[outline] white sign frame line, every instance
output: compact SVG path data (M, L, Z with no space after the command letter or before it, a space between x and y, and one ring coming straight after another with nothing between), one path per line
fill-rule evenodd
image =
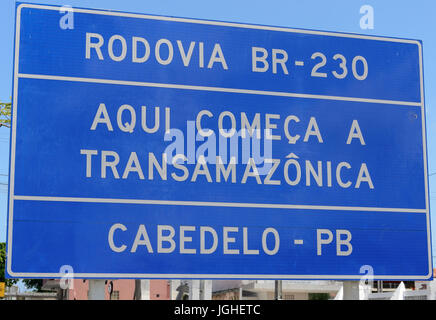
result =
M411 39L404 39L389 37L376 36L355 34L351 33L322 31L301 29L286 27L277 27L271 26L241 23L217 21L213 20L206 20L190 18L186 18L162 16L137 13L132 13L99 9L94 9L72 8L75 13L81 13L113 16L131 18L167 21L187 23L211 25L229 27L264 30L282 32L318 35L329 36L341 38L349 38L373 40L381 41L407 43L420 45L419 41ZM17 9L19 11L23 8L29 8L58 11L64 10L64 7L55 5L44 5L25 3L21 3Z
M133 81L127 80L103 79L96 78L76 77L52 75L28 74L19 73L19 78L31 79L64 81L77 82L93 83L117 85L163 88L216 92L262 95L288 97L297 98L316 99L340 101L372 103L421 107L423 103L417 102L390 100L383 99L361 98L310 94L274 91L270 91L246 89L230 88L191 85L171 84Z
M432 248L431 241L431 230L429 194L428 179L428 169L427 148L426 135L427 131L426 127L425 110L425 102L424 81L423 58L423 48L421 43L419 42L419 53L420 75L420 89L421 109L422 133L423 155L424 181L425 183L425 203L427 212L426 216L427 220L426 222L428 230L427 233L427 245L429 249L428 259L428 265L432 266L433 262ZM431 270L429 272L433 273L432 269L430 266Z
M320 210L339 211L355 211L378 212L391 212L414 213L427 213L427 209L411 208L396 208L374 207L333 206L311 205L286 204L262 203L247 203L225 202L189 201L165 200L143 199L108 198L96 198L74 197L39 196L34 196L14 195L14 200L25 201L61 202L94 203L125 204L161 205L180 206L194 206L217 207L261 208L278 209Z
M275 275L255 274L234 274L230 275L226 274L152 274L118 273L74 273L73 279L79 279L83 278L92 279L136 279L139 277L142 279L216 279L220 280L225 279L254 279L258 280L263 279L282 279L286 280L290 279L331 280L332 277L328 275L291 275L279 274ZM13 275L18 278L30 278L34 277L45 278L58 278L65 277L65 273L22 273L18 272ZM391 280L424 280L428 279L428 276L393 276L379 275L375 274L374 276L378 279ZM359 280L366 274L345 275L334 277L335 280Z
M17 112L18 91L19 57L20 28L21 14L21 10L17 8L16 16L14 54L14 65L13 98L12 119L12 123L10 145L10 156L9 179L9 192L8 211L7 250L7 259L6 268L8 273L12 275L12 245L13 223L14 189L15 167L15 156Z

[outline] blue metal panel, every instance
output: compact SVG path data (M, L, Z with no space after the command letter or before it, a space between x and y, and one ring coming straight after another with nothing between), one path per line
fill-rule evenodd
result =
M70 30L59 27L60 7L20 4L17 8L16 54L11 149L11 183L8 222L8 274L12 277L61 277L60 267L70 265L78 278L210 278L359 279L361 266L370 265L378 279L427 279L432 276L426 158L424 106L422 90L422 47L419 41L130 14L73 8L74 26ZM258 119L260 139L236 137L245 124L254 125ZM149 58L135 63L132 37L140 37L136 58L144 57L149 44ZM219 128L230 129L233 120L236 134L230 139ZM229 172L226 178L215 158L220 156ZM154 132L145 132L154 125L157 106L160 124ZM174 155L184 155L186 161L171 162ZM202 137L200 129L214 131L212 136ZM232 154L237 162L233 167L229 162ZM199 155L208 160L203 165Z

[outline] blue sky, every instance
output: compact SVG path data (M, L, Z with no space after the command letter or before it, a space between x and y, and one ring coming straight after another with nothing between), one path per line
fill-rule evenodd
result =
M436 84L436 40L434 33L436 26L433 16L436 8L436 2L427 0L406 1L390 0L377 1L343 0L246 0L239 1L231 0L210 1L204 0L128 0L52 1L25 1L27 2L77 6L87 8L96 8L161 15L267 25L366 34L404 38L419 39L423 41L424 49L424 61L428 154L429 174L436 172L436 138L435 127L436 114L433 107L436 102L436 93L433 89ZM10 101L12 90L12 68L15 0L0 0L0 38L2 42L0 53L0 101ZM0 241L6 241L7 188L4 184L7 180L9 156L9 129L0 128ZM359 9L364 3L374 7L375 23L373 30L361 30L359 23L361 16ZM431 208L436 208L436 174L429 178ZM436 215L433 216L431 225L436 226ZM436 233L433 232L433 247L436 243Z

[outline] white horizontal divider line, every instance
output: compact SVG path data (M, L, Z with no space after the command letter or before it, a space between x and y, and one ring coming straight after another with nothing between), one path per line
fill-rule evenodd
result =
M32 196L14 195L14 200L40 201L59 202L78 202L101 203L134 204L163 205L186 206L198 206L221 207L232 207L255 208L288 209L319 210L352 211L394 212L421 213L426 213L427 209L395 208L361 207L343 206L329 206L307 205L278 204L258 203L217 202L193 201L159 200L133 199L101 198L68 197L38 196Z
M274 91L255 90L247 89L216 87L175 84L158 83L123 80L101 79L96 78L74 77L48 75L32 74L19 73L18 78L65 81L76 82L95 83L119 85L149 87L164 88L188 90L234 93L261 95L289 97L343 101L388 104L410 106L416 106L423 107L421 102L400 101L379 99L360 98L337 96L322 95L297 93Z

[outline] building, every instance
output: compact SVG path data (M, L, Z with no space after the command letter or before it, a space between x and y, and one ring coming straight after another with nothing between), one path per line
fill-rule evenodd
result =
M13 286L9 287L6 287L5 296L4 295L4 300L57 300L58 296L57 292L20 292L18 286Z
M275 280L142 280L144 300L178 300L191 299L196 300L201 299L210 300L270 300L275 299ZM363 285L361 299L377 300L382 299L436 299L436 280L430 281L403 282L399 281L374 281L369 285ZM282 280L282 300L291 300L332 299L342 299L343 282L339 281L321 280ZM65 290L61 288L61 280L44 280L43 290L51 290L55 292L39 294L33 293L13 294L9 293L10 299L52 299L77 300L89 300L89 280L81 279L74 279L70 288ZM135 280L129 279L120 280L105 280L105 300L133 300L135 292ZM436 276L436 268L433 275Z
M212 295L212 299L217 300L271 300L275 299L275 280L247 280L233 281L219 280L214 282L214 287ZM325 299L329 299L335 297L342 285L341 281L334 281L322 280L318 281L306 280L282 280L282 300L307 300L321 297Z

